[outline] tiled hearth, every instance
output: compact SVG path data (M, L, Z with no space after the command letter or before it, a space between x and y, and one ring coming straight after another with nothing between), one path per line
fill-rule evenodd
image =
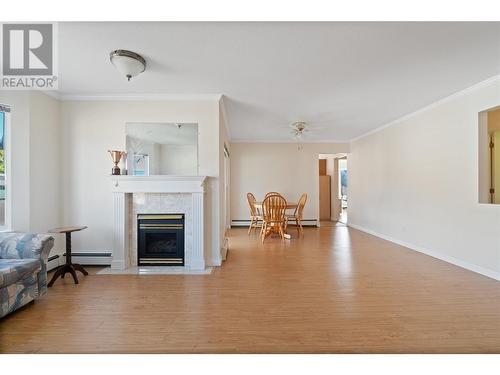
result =
M171 266L167 267L163 266L134 266L128 268L124 270L119 270L110 268L106 268L98 272L98 274L103 275L207 275L211 273L213 267L207 267L203 270L199 270L187 269L185 267Z

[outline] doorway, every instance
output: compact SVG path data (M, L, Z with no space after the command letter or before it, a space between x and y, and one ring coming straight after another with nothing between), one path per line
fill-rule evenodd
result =
M347 221L347 191L346 187L347 181L346 177L347 163L347 154L319 154L318 168L319 170L319 180L318 184L319 190L319 203L318 201L320 226L344 225Z
M347 212L348 210L348 177L347 160L347 156L338 159L338 168L339 178L338 176L339 184L339 196L341 204L339 219L338 221L344 224L347 224L347 220L348 216Z
M490 165L491 183L491 188L490 192L491 196L491 203L496 204L500 204L500 131L495 131L491 132L490 139L491 167Z
M480 112L478 116L478 161L479 173L478 190L479 194L478 199L479 203L500 204L500 107L496 107Z
M224 156L223 162L224 174L224 204L225 210L224 221L224 225L226 232L231 228L230 211L230 158L229 151L226 145L224 143L224 150L223 148Z
M229 246L228 239L229 235L229 231L231 227L230 210L230 157L229 150L226 144L224 142L223 151L223 189L224 214L223 223L224 227L223 234L223 242L221 248L221 257L224 262L226 259Z

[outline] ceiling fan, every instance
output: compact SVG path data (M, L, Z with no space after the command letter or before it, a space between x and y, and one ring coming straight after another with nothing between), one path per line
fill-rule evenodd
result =
M304 121L298 121L289 125L290 129L291 127L291 132L292 136L298 140L302 139L303 136L310 131L308 126L306 122Z

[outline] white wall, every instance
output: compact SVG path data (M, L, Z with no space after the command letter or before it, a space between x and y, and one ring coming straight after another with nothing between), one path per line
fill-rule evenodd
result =
M352 142L349 160L349 224L354 226L402 243L454 263L494 277L500 278L500 206L478 204L478 112L500 105L500 79L498 78L453 96L379 131Z
M302 149L298 150L297 143L231 143L231 220L248 220L249 213L246 197L247 192L252 192L258 200L262 200L268 191L279 191L287 200L296 202L304 191L309 195L303 214L305 220L310 219L317 220L319 216L319 169L318 162L319 154L332 154L349 152L349 145L341 143L334 144L306 143L302 145Z
M30 230L36 232L44 232L61 224L62 210L62 204L60 184L61 171L60 142L59 103L58 101L42 93L34 92L31 99L30 150ZM57 249L62 253L64 249Z
M219 259L217 250L212 254L211 250L220 248L219 221L219 118L218 99L200 101L193 100L175 101L67 101L61 103L61 121L63 129L62 155L64 172L63 179L64 202L63 223L70 225L89 225L88 229L73 237L75 251L110 251L112 243L113 215L112 197L109 186L109 177L112 163L107 149L125 150L125 124L129 122L140 122L199 123L199 174L210 177L207 190L206 219L210 229L207 234L207 264L212 264Z
M12 229L18 231L44 233L50 229L60 225L62 206L60 194L60 142L59 103L54 99L40 92L22 91L1 91L0 96L0 102L11 106L10 126L11 138L11 191L6 192L12 197ZM60 254L64 251L62 239L56 236L56 243L50 255Z

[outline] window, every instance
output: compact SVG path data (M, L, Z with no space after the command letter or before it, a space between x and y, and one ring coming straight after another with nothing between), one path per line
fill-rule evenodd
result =
M6 149L7 142L6 141L6 132L7 114L10 108L0 105L0 227L4 227L8 225L7 214L7 202L6 197L8 192L6 188L6 176L7 168L6 164L7 160Z

